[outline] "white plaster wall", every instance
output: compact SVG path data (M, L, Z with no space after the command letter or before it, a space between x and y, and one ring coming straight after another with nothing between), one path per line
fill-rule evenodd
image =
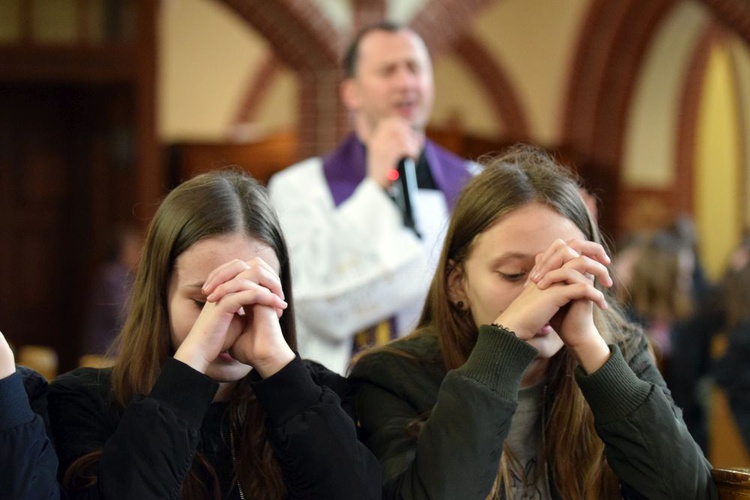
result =
M162 2L159 23L158 90L158 131L161 141L168 142L187 140L224 140L254 73L267 56L268 48L266 41L232 11L218 2L205 0L171 0ZM295 101L282 102L276 107L275 114L277 122L293 122Z
M263 135L296 127L299 96L299 88L296 75L288 69L282 69L269 86L255 118L256 129L259 135Z
M474 25L475 33L497 60L501 61L519 95L521 106L526 112L532 138L542 144L556 144L559 140L570 69L580 30L589 5L589 0L504 0L493 3L480 13Z
M621 176L624 185L634 187L668 188L674 181L676 174L674 170L681 96L685 85L684 79L691 60L691 56L708 20L705 9L695 1L680 2L663 22L648 51L634 91L632 111L628 118L625 140Z
M451 55L445 55L435 62L434 67L436 86L436 97L431 118L430 125L441 127L446 126L456 115L460 119L463 129L468 133L485 137L498 138L502 130L501 126L496 123L492 107L488 105L489 97L484 87L472 77L469 70L461 60Z

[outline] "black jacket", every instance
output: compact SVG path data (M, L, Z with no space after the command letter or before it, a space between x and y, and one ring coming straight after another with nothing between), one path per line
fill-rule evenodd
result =
M136 396L126 408L119 407L111 398L111 369L80 368L60 377L51 384L49 399L52 430L57 442L62 474L74 460L92 451L101 450L103 454L90 470L97 478L97 484L82 491L69 491L70 498L172 499L181 497L182 486L197 451L213 466L221 482L223 498L240 498L234 479L226 402L212 402L218 388L218 383L178 361L168 358L150 394ZM343 499L380 497L380 468L374 456L358 441L354 421L342 407L340 398L346 391L346 380L317 364L296 359L273 376L263 380L251 371L253 390L267 414L267 436L280 463L290 498L310 498ZM245 498L252 498L254 493L244 490Z
M47 382L39 373L22 366L17 366L15 374L0 380L0 500L25 500L60 499L60 492L56 477L58 460L46 430L47 418Z

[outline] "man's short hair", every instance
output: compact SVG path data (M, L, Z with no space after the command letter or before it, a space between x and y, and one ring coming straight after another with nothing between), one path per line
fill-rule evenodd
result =
M363 38L371 32L382 31L392 33L403 30L410 29L407 26L393 21L384 20L367 26L363 28L359 31L346 50L342 63L345 78L351 78L355 76L359 57L359 47Z

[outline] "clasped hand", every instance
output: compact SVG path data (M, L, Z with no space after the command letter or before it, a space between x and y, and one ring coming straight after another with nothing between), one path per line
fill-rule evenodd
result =
M522 291L498 318L497 322L516 333L520 339L529 340L548 324L554 329L561 339L572 351L587 371L598 368L602 356L608 357L608 349L594 322L593 315L594 304L602 310L608 307L604 294L594 286L597 280L603 287L610 287L613 283L606 266L610 263L610 259L600 244L584 240L565 241L558 239L553 242L547 250L535 257L535 264ZM595 357L597 361L589 363Z
M279 323L279 319L287 305L278 275L265 261L257 257L249 261L233 260L212 271L206 279L202 289L206 297L206 302L199 316L178 351L189 348L194 354L199 354L202 359L195 368L204 373L207 366L226 350L237 361L252 366L264 378L275 373L293 359L295 355L284 338Z

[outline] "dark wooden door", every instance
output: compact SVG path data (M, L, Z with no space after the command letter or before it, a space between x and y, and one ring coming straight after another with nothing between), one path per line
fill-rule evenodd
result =
M82 327L90 278L104 251L109 232L132 211L133 162L132 127L127 104L131 101L127 89L113 86L22 84L0 84L0 330L18 347L28 344L45 344L57 349L61 372L73 368L81 354Z

